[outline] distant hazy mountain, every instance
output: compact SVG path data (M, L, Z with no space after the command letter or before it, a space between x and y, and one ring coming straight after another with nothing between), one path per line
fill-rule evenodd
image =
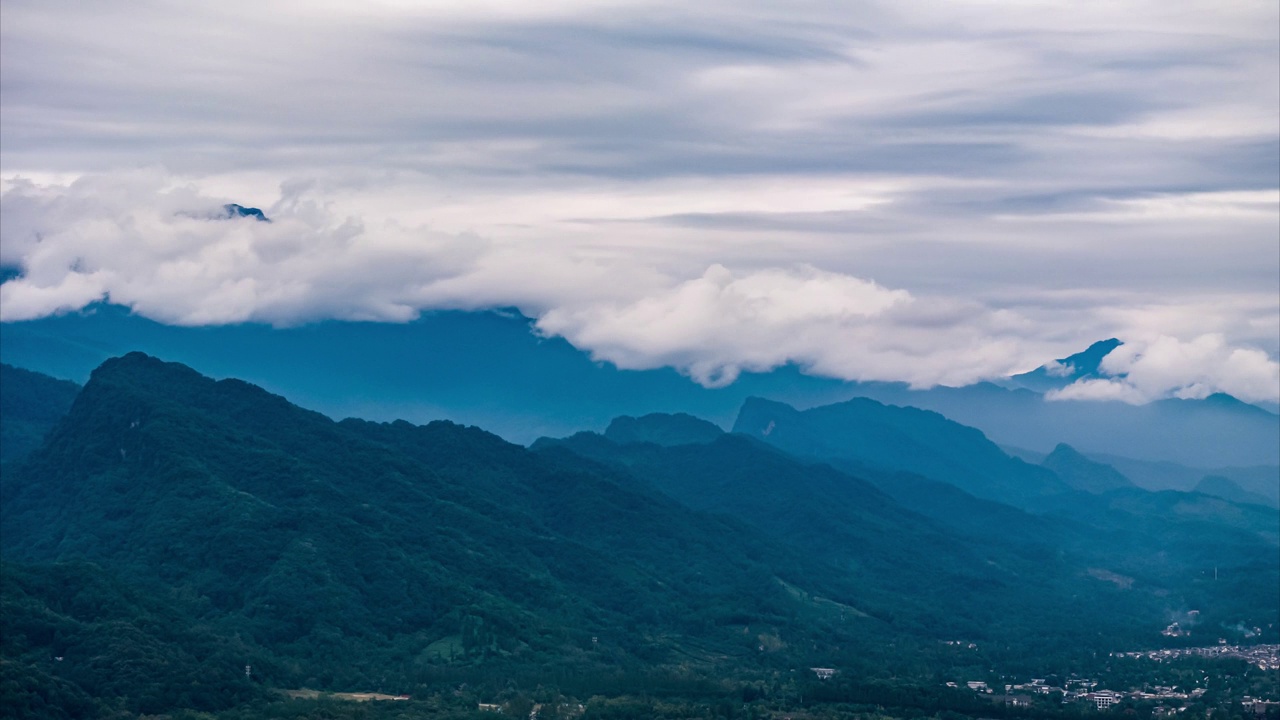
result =
M1226 477L1218 475L1207 475L1195 485L1194 492L1205 494L1225 499L1235 503L1239 503L1274 506L1273 502L1268 498L1260 494L1246 491L1236 482Z
M1009 456L975 428L958 424L933 411L887 405L865 398L800 411L781 403L755 398L746 401L732 430L765 441L801 457L854 461L876 468L911 472L954 485L976 496L1018 505L1029 498L1068 491L1070 487L1050 471Z
M1140 487L1150 490L1170 490L1193 491L1206 476L1217 476L1227 478L1251 495L1263 498L1271 507L1280 507L1280 466L1269 465L1213 467L1193 467L1167 461L1153 462L1113 455L1093 454L1093 459L1112 465Z
M529 319L512 312L437 312L408 323L323 322L284 329L255 324L192 328L163 325L132 314L120 306L100 305L85 313L75 313L33 321L0 323L0 358L11 364L82 382L106 359L136 350L197 366L214 377L240 377L336 419L352 416L378 420L404 419L421 423L442 419L481 426L513 442L528 443L542 436L565 436L584 429L602 430L618 415L642 416L653 412L690 413L728 427L746 396L761 395L801 405L835 402L850 396L849 383L807 376L790 366L765 374L744 373L740 380L725 388L705 389L673 370L622 371L606 363L598 363L562 339L538 337Z
M1113 467L1092 460L1065 444L1059 444L1040 464L1053 472L1073 488L1093 493L1102 493L1122 488L1133 487L1133 483Z
M621 371L606 363L598 363L563 340L542 338L532 331L532 321L514 312L439 312L406 324L325 322L285 329L253 324L194 328L165 326L133 315L119 306L97 305L86 312L0 325L0 358L11 364L83 382L93 368L108 358L137 349L199 366L214 376L243 378L335 418L353 416L382 420L402 418L417 422L444 419L482 426L514 442L528 443L541 436L566 436L583 429L601 430L616 416L684 412L729 428L746 397L765 397L802 408L830 404L861 395L887 404L920 407L980 429L995 442L1048 453L1061 441L1090 456L1102 453L1202 467L1280 465L1280 416L1224 396L1200 400L1169 400L1138 407L1117 402L1045 401L1043 395L1023 386L1058 387L1072 376L1055 374L1070 366L1076 374L1095 372L1099 358L1117 341L1105 341L1046 368L1006 381L1015 388L985 382L967 387L914 390L895 383L852 383L808 376L792 365L766 373L747 373L726 388L704 389L673 370Z
M1048 452L1061 441L1090 456L1104 454L1202 467L1280 465L1280 416L1221 393L1201 400L1166 399L1138 406L1117 402L1047 400L1040 394L1024 388L1010 389L987 382L959 388L941 387L914 391L901 384L862 383L852 393L884 403L933 410L963 424L978 427L998 444Z
M715 424L684 413L667 414L663 413L654 413L637 418L621 416L612 420L604 433L605 438L620 444L637 443L651 443L670 446L688 444L700 444L714 441L724 434L723 430Z

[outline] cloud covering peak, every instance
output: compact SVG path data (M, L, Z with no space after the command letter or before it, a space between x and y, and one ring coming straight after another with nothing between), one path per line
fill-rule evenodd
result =
M1251 401L1264 400L1272 401L1280 395L1280 365L1261 350L1229 346L1221 334L1206 334L1185 342L1173 337L1157 336L1144 342L1123 344L1105 356L1099 369L1103 377L1081 379L1060 390L1051 391L1047 396L1050 400L1117 400L1139 404L1162 398L1201 399L1220 392Z

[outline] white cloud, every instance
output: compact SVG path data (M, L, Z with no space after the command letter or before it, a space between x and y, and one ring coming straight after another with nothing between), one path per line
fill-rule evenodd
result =
M193 325L256 321L285 325L330 318L403 322L428 309L517 306L537 319L537 327L622 368L674 367L709 386L732 382L739 374L794 363L812 373L845 379L904 381L916 386L962 385L1035 366L1078 320L1078 309L1064 304L1056 315L1037 308L998 307L948 294L917 293L804 263L777 264L779 257L765 252L733 268L704 260L724 251L715 244L636 251L617 241L602 245L594 240L543 243L519 236L496 241L468 232L442 232L385 219L373 221L338 212L314 182L286 182L278 201L266 208L273 221L212 219L231 198L216 197L157 168L121 174L85 176L66 184L11 181L1 197L4 264L21 266L23 275L0 286L0 319L14 322L77 309L104 299L163 322ZM1103 363L1109 379L1083 381L1055 394L1055 399L1117 399L1133 402L1222 391L1247 399L1272 399L1277 393L1276 364L1265 352L1232 347L1221 334L1207 334L1185 343L1167 335L1124 345ZM1179 318L1186 313L1138 314L1139 319ZM1128 327L1140 336L1142 323Z
M1064 364L1055 360L1047 363L1043 366L1046 374L1052 377L1068 377L1076 371L1075 366L1069 363Z
M633 367L672 364L709 382L789 360L833 376L955 383L1035 367L1107 336L1195 338L1217 332L1227 348L1205 359L1233 369L1145 381L1148 363L1128 373L1136 384L1070 391L1146 397L1207 391L1256 374L1249 346L1280 353L1280 172L1280 5L1254 2L814 2L795 7L773 3L551 2L320 4L77 4L11 0L0 29L3 263L24 265L27 275L0 288L0 318L41 317L106 297L166 323L299 322L325 317L403 320L426 308L517 306L599 356ZM228 202L271 206L274 224L199 222L180 213ZM1266 396L1269 385L1255 378L1237 389Z
M715 264L700 277L627 304L601 304L580 308L554 309L541 317L537 326L545 332L563 336L579 347L590 348L594 357L634 370L673 365L706 386L731 383L741 371L764 371L792 361L817 374L848 379L906 381L918 386L967 383L1006 373L1024 352L1015 332L1026 328L1012 315L953 300L916 298L906 291L886 288L871 281L808 267L763 270L739 274Z
M86 176L64 187L17 182L2 194L4 264L22 267L23 275L0 286L0 319L14 321L79 309L99 299L123 304L148 317L168 323L192 325L256 321L285 324L325 318L402 321L416 317L423 304L421 292L435 280L465 271L484 250L484 242L476 237L445 235L388 223L371 230L357 218L336 216L312 200L287 195L270 211L273 223L246 219L212 220L231 199L208 198L190 185L175 185L160 171L146 170L122 175Z
M1132 404L1144 404L1152 399L1145 396L1132 386L1120 380L1091 378L1079 380L1062 389L1049 391L1045 398L1052 401L1063 400L1104 401L1120 401Z

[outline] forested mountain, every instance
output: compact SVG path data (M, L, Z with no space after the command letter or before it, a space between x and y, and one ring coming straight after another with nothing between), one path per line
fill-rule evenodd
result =
M487 662L585 666L689 660L767 663L772 652L850 652L884 634L887 620L861 617L831 625L837 603L861 604L857 583L793 548L767 542L739 523L687 509L653 488L570 454L535 454L480 430L440 422L423 427L350 421L336 423L238 380L213 381L181 366L134 353L99 367L45 445L3 479L0 533L5 560L27 565L17 577L39 577L48 562L91 562L134 587L167 588L187 599L191 620L221 637L241 638L243 663L257 666L259 681L277 686L365 686L386 680L403 683L434 664ZM58 634L47 628L18 636L6 652L62 678L88 659L71 655L51 666Z
M956 486L914 474L837 461L848 472L799 460L747 436L734 433L703 444L616 443L596 434L582 433L561 441L542 440L534 448L565 448L634 473L690 507L724 513L743 520L779 539L795 542L860 574L862 584L898 598L902 612L933 628L1015 645L1033 631L1042 654L1061 636L1081 650L1089 641L1070 631L1061 618L1087 615L1094 631L1140 644L1143 626L1181 606L1194 606L1227 624L1246 614L1260 622L1274 621L1270 605L1280 603L1280 571L1273 559L1280 542L1280 519L1258 507L1236 505L1198 494L1145 492L1128 485L1105 493L1066 491L1025 499L1035 514L973 496ZM1221 563L1232 566L1213 587L1203 584L1205 570ZM937 426L926 424L916 437L924 444ZM821 434L821 414L806 429ZM671 433L688 421L668 419ZM788 442L808 448L803 438L793 434ZM661 415L645 419L652 428L661 425Z
M881 616L889 613L916 632L939 639L958 637L1022 647L1035 619L1083 612L1107 616L1106 632L1127 635L1160 612L1151 608L1151 588L1127 593L1089 578L1087 561L1061 556L1060 523L1038 519L999 504L990 515L972 519L986 525L1004 509L1026 521L1026 535L1009 534L1017 520L996 537L914 513L871 483L822 464L808 464L741 434L727 435L708 443L664 447L649 443L618 444L595 434L583 433L561 441L540 440L535 449L563 448L625 469L691 507L740 518L779 541L794 544L834 563L840 572L855 576L870 604L857 609ZM1041 652L1067 640L1062 625L1038 634ZM1076 637L1070 640L1079 650L1093 642ZM1109 561L1095 553L1087 559L1104 565Z
M1114 649L1157 641L1170 613L1193 608L1213 627L1262 627L1275 636L1280 520L1265 509L1205 495L1120 488L1098 494L1075 491L1050 470L1010 458L975 431L928 412L861 401L805 412L765 401L749 401L733 435L690 415L618 418L604 435L585 433L525 449L472 426L332 420L240 380L212 380L184 366L133 353L101 365L39 447L0 475L0 603L1 700L32 718L160 712L180 707L214 712L271 699L284 687L404 692L441 687L573 686L586 697L604 687L651 682L626 678L732 676L746 683L818 665L895 683L933 684L941 668L1033 669L1048 661L1076 668ZM45 422L62 413L50 400Z
M1213 496L1228 500L1234 503L1239 503L1263 505L1273 505L1274 503L1261 494L1250 492L1241 487L1239 483L1227 477L1219 475L1207 475L1196 484L1194 492Z
M1202 494L1171 491L1150 492L1122 483L1117 471L1061 448L1052 462L1091 491L1076 490L1047 467L1032 465L1004 453L980 432L928 411L885 405L864 398L800 412L781 403L753 399L744 404L735 429L804 458L823 460L873 479L906 506L957 527L1026 527L1005 510L975 502L966 494L1022 508L1035 514L1084 526L1059 538L1058 548L1087 558L1109 558L1103 577L1116 573L1128 579L1141 578L1157 587L1177 587L1202 578L1222 561L1235 568L1228 581L1200 589L1195 596L1209 602L1204 592L1219 593L1230 613L1280 604L1280 569L1274 560L1280 540L1280 519L1271 511L1255 505L1239 505ZM937 487L939 481L963 492ZM1029 536L1038 538L1043 530L1032 529Z
M40 445L46 434L66 414L80 389L79 385L35 372L0 363L0 414L3 418L0 428L0 462L8 462L23 457Z

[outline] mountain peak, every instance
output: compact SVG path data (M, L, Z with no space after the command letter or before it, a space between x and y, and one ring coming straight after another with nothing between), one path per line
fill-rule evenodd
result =
M1045 459L1052 457L1071 459L1081 458L1086 459L1088 458L1070 445L1065 443L1058 443L1053 450Z
M1058 366L1072 369L1072 374L1080 376L1097 374L1104 357L1123 344L1118 338L1110 338L1091 344L1086 350L1056 361Z
M1133 486L1132 482L1112 466L1092 460L1068 444L1059 443L1040 465L1052 471L1073 488L1097 494Z
M793 407L784 403L753 396L747 398L743 403L731 431L735 433L747 434L757 438L767 437L773 430L780 419L793 418L799 415L799 411Z
M1124 343L1118 339L1110 338L1093 343L1083 351L1061 358L1030 371L1010 377L1007 384L1016 388L1023 388L1043 393L1055 389L1059 389L1083 378L1099 376L1101 362L1109 354Z
M715 440L724 434L723 430L713 423L685 413L653 413L641 417L621 416L614 419L604 433L604 437L619 444L639 443L646 442L666 446L690 444L704 444Z
M248 207L234 203L230 203L223 206L225 213L225 218L230 219L241 217L251 217L260 222L272 222L260 208Z
M195 370L180 363L165 361L139 351L133 351L121 356L107 359L90 374L89 385L124 379L136 379L145 381L148 386L154 387L175 381L184 382L207 380Z

